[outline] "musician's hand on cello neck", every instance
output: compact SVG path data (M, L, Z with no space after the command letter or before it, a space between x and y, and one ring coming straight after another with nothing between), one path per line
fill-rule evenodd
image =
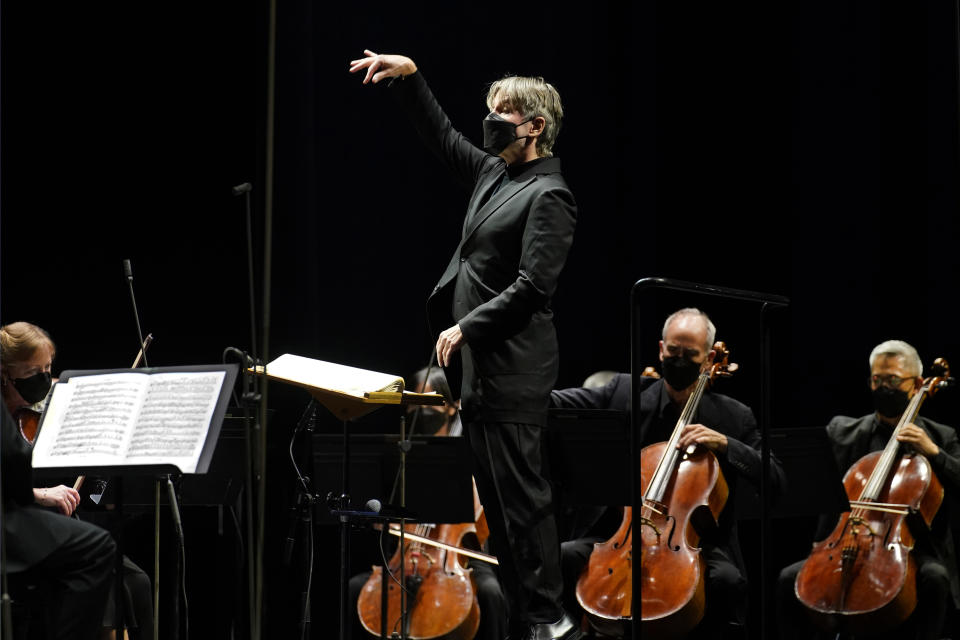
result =
M726 436L701 424L688 424L681 433L677 448L681 450L685 450L691 445L701 445L712 451L722 453L726 451L728 442Z
M928 458L933 458L939 453L940 449L930 438L925 430L913 423L909 423L903 427L897 437L897 441L911 445L915 450Z
M71 516L81 500L78 491L64 485L59 485L55 487L33 489L35 502L46 507L54 507L66 516Z

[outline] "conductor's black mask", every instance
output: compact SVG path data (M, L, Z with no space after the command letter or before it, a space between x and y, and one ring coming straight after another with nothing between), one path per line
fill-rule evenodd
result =
M521 125L532 120L532 117L520 123L516 124L505 119L495 112L491 112L483 121L483 146L484 150L492 155L498 155L512 143L517 140L529 136L516 136L516 128Z

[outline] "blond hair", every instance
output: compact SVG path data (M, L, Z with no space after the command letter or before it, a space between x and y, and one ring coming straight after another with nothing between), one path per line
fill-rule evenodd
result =
M41 328L30 323L21 321L8 324L0 328L0 366L5 367L9 365L27 361L42 347L49 347L52 357L55 352L55 346L48 333Z
M527 118L543 117L545 122L543 131L537 138L536 145L538 156L549 157L553 155L552 150L562 122L563 111L559 94L555 88L541 77L506 76L492 83L488 91L486 102L488 109L494 110L498 102L508 105Z

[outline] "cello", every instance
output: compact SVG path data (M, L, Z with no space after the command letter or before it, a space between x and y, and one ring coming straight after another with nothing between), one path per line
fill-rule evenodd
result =
M920 390L914 394L883 450L873 452L859 459L845 474L843 484L852 509L842 515L832 533L816 545L795 579L795 593L816 625L828 631L867 633L898 625L908 618L916 606L916 562L911 553L916 539L907 524L907 517L914 513L929 529L943 499L944 491L925 456L902 450L897 437L903 428L914 421L924 400L949 384L949 364L941 358L935 361L929 378L925 379Z
M470 542L479 548L488 536L485 517L474 486L474 510L475 522L458 524L409 524L405 530L413 533L412 540L396 551L387 567L388 578L384 578L381 567L374 567L359 596L357 609L363 629L380 638L382 621L381 600L382 579L388 579L387 634L400 633L404 620L407 627L402 635L413 640L473 640L479 626L480 613L475 586L464 556L451 550ZM400 562L404 562L405 585L400 586L394 576L400 572ZM407 612L404 617L402 609L402 593L406 589ZM479 558L485 554L470 554Z
M727 499L728 488L715 455L703 446L679 451L676 446L685 427L691 424L704 391L715 378L733 374L739 366L728 362L729 354L723 341L713 345L716 354L714 363L699 375L696 387L688 399L669 440L644 447L641 453L642 502L640 509L639 530L641 534L641 621L643 631L658 638L682 635L698 624L705 610L704 586L705 562L699 552L697 530L714 525ZM621 635L627 621L632 620L632 507L625 507L623 520L617 532L607 541L596 545L576 585L576 595L592 626L604 634Z

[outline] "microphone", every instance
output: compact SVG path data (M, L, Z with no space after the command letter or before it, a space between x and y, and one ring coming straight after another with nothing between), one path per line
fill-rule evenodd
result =
M246 182L239 185L232 187L232 193L235 197L251 191L252 187L251 183Z
M132 283L133 278L132 274L132 270L131 263L129 259L123 259L123 266L124 274L128 281Z
M184 540L184 536L180 513L177 502L175 488L168 474L167 479L168 498L171 508L174 525L176 534L182 546Z
M382 502L374 497L365 503L366 509L374 514L377 514L387 518L395 518L416 519L416 515L404 508L394 505L380 503Z

